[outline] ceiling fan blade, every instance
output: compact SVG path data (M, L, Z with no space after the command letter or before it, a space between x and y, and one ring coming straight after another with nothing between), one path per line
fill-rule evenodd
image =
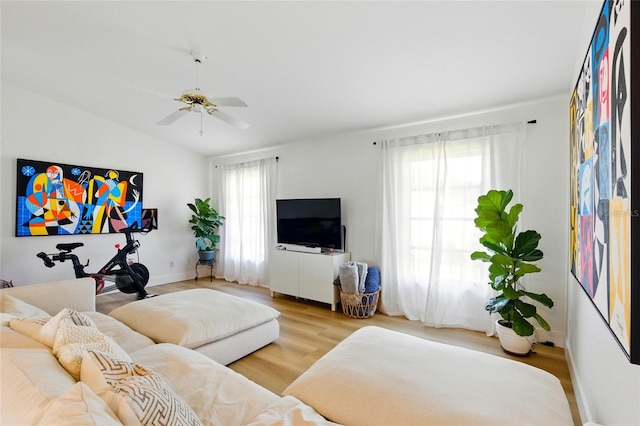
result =
M249 124L238 119L232 116L218 110L216 110L209 114L231 124L240 129L246 129L251 126Z
M244 107L249 106L242 100L236 97L229 97L215 98L209 97L209 101L217 106L221 106Z
M185 114L189 112L189 108L182 108L180 109L175 111L169 115L158 122L157 125L168 125L174 122L180 118Z

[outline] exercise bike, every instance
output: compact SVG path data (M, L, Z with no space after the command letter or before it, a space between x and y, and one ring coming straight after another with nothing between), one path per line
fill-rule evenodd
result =
M96 273L89 273L84 270L90 264L88 259L85 266L80 262L77 255L72 253L73 250L84 245L82 242L66 243L60 243L55 246L59 253L48 254L43 252L38 253L37 257L43 260L45 266L50 268L55 266L55 262L63 262L71 260L76 278L92 277L96 282L96 294L108 292L116 289L124 293L137 293L138 300L152 296L146 292L145 287L149 279L149 271L145 265L132 261L132 256L137 255L137 250L140 246L139 242L133 238L132 233L137 232L147 233L150 229L138 229L137 225L123 229L119 232L126 234L126 245L120 249L120 244L116 244L117 253ZM113 285L105 286L105 281L113 282Z

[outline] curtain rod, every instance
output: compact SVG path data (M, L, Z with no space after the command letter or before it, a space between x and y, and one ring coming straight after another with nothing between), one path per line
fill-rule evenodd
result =
M272 158L276 158L275 159L277 163L278 162L280 157L278 156ZM218 168L219 165L215 164L217 165L214 165L214 168ZM230 163L233 164L238 164L243 163L241 162L239 163ZM265 157L267 158L263 158L266 159L270 158L272 157ZM257 160L253 160L251 161L255 161Z
M527 124L537 124L537 119L533 119L528 121L527 120ZM374 146L377 145L377 141L373 141L372 143ZM277 160L277 157L276 158Z

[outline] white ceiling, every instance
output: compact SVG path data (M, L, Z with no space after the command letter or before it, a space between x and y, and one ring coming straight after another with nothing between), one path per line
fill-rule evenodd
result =
M561 94L573 89L576 67L587 47L584 43L584 20L594 21L602 4L598 1L375 1L270 2L164 1L117 2L1 1L2 79L141 132L206 155L224 155L339 133L415 122ZM204 116L204 136L199 136L200 116L192 112L169 126L159 126L155 123L183 105L171 99L195 85L195 65L189 52L196 49L209 58L200 68L200 87L214 97L236 96L247 102L248 108L229 107L220 109L252 125L243 131L211 116Z

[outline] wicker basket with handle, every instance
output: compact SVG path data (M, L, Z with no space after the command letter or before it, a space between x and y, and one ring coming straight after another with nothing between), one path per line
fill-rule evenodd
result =
M380 293L380 289L375 292L371 293L356 294L340 291L342 311L345 315L352 318L364 319L373 317L376 311Z

